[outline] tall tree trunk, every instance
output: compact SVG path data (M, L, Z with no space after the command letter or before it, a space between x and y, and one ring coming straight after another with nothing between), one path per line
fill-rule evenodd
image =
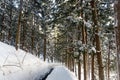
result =
M3 41L4 39L3 33L2 32L4 29L4 22L3 24L4 20L4 13L3 13L1 21L2 21L1 24L0 36L0 40Z
M46 61L46 32L45 30L44 39L44 53L43 58L44 56L44 61Z
M21 23L22 10L23 0L20 0L20 7L18 20L18 24L16 37L16 49L17 51L20 46L20 35Z
M74 73L75 69L74 71L75 65L75 61L73 57L72 58L72 70Z
M91 80L95 80L94 76L95 78L94 73L94 60L95 56L93 52L91 56L92 57L92 61L91 64L92 62L91 67Z
M84 48L83 55L83 59L84 71L84 80L87 80L87 56L88 56L85 49ZM82 43L85 48L86 43L87 39L86 41L87 36L86 35L86 31L84 23L82 23ZM83 19L83 12L82 10L81 16Z
M9 12L10 16L9 14L10 18L10 27L8 33L8 41L10 41L11 35L12 22L12 6L10 9L10 14ZM12 0L10 0L11 5L12 4Z
M95 80L95 73L94 75L95 71L95 66L94 68L95 64L95 52L93 52L91 56L92 60L91 65L91 80ZM94 47L95 45L95 39L94 37L92 41L94 42L92 42ZM93 34L95 34L94 29L93 27Z
M12 32L11 34L12 22L12 17L13 13L12 10L13 12L13 7L11 5L10 10L10 14L9 12L10 20L10 27L8 33L8 40L10 43L11 45L11 38L12 34L11 36ZM13 0L10 0L10 3L13 4Z
M116 0L115 3L115 8L116 16L115 14L116 18L116 25L115 26L116 38L117 52L117 67L118 75L117 73L118 80L120 80L120 0Z
M97 60L99 67L98 65L99 71L99 78L100 80L104 80L104 74L102 61L102 57L101 53L100 42L99 37L96 33L96 47L97 53L96 51L97 56ZM96 32L98 33L98 29Z
M65 55L66 57L65 62L65 66L68 67L68 56L67 49L65 49Z
M96 29L95 32L96 48L97 53L96 51L97 57L97 59L99 71L99 80L104 80L104 74L102 60L101 50L100 43L100 38L98 34L99 33L99 29L97 21L97 13L95 0L92 0L91 2L92 12L93 16L92 16L94 24L94 28Z
M80 61L81 54L79 50L78 49L79 54L78 59L78 80L81 80L81 59ZM81 35L80 30L80 26L78 26L78 41L80 41L80 33Z
M87 48L86 50L85 48L86 52L85 50L86 54L86 74L87 80L91 79L90 78L90 68L91 70L90 65L89 56ZM85 39L86 45L88 41L86 40L88 40L87 37L88 37L87 34L87 27L85 27ZM85 14L85 20L87 23L87 14Z
M78 80L81 80L81 61L79 59L78 64Z
M84 50L83 55L83 59L84 71L84 80L87 80L87 55L86 50ZM82 44L85 45L86 45L86 36L85 27L83 23L82 28Z
M25 47L25 41L26 35L25 37L26 33L26 21L25 21L22 28L22 40L21 38L22 42L22 46L21 46L23 50L27 50L23 47Z
M32 54L34 54L34 43L35 33L34 35L35 31L35 27L34 29L35 25L34 27L35 23L34 14L32 15L32 19L33 19L31 23L32 23L31 30L32 31L31 36L31 48L32 52L31 50Z
M83 55L83 59L84 73L84 80L87 80L87 56L88 56L85 49L84 48ZM82 25L82 44L85 45L86 45L86 40L87 42L86 38L87 39L86 33L87 35L84 23L82 23L81 27ZM81 8L80 15L83 19L83 7L82 9L83 5L83 0L80 0L80 5L79 5ZM79 31L81 30L79 29L78 29ZM79 38L78 40L80 40ZM79 36L80 36L80 35L79 34Z
M34 52L33 53L34 47L34 26L32 26L32 30L31 41L31 45L32 55Z
M4 23L5 17L5 13L2 14L1 22L0 27L1 25L0 36L0 40L3 41L4 41L4 36L2 32L4 29ZM6 9L5 8L5 2L6 4L5 0L4 1L2 8Z
M110 40L109 42L109 46L108 51L109 49L108 53L107 64L107 80L110 80Z

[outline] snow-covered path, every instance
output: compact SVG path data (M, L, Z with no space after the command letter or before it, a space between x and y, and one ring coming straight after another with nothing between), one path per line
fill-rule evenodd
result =
M47 78L51 73L54 69L55 68L51 68L49 71L42 76L40 76L38 80L46 80Z
M46 80L77 80L77 77L76 79L75 74L74 76L72 72L71 72L66 68L62 66L58 66L56 67L55 67L53 71L51 73L47 78Z

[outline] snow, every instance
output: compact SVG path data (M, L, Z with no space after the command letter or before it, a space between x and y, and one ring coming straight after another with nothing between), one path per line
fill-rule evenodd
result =
M95 47L91 47L88 51L88 53L94 53L92 52L96 53L96 51Z
M68 78L66 79L65 80L72 80L77 80L75 79L74 78L72 73L71 75L71 72L66 69L64 68L66 67L62 67L62 69L58 68L60 67L55 67L57 66L55 65L60 66L56 64L49 64L42 61L40 61L40 59L36 57L29 53L19 49L18 51L13 47L8 45L1 42L0 43L0 80L42 80L39 78L43 78L46 74L47 73L53 68L55 68L55 70L53 70L53 74L51 74L53 77L53 78L50 78L46 80L55 80L57 78L53 79L56 75L54 74L55 72L58 76L63 73L63 74L65 73ZM59 80L63 80L65 79L61 78L63 77L58 77L61 79ZM56 70L61 69L58 71Z
M72 72L72 73L67 69L65 67L60 67L60 66L56 67L54 70L48 77L46 80L77 80L77 78L76 79ZM71 75L72 75L72 76ZM62 78L62 79L61 79Z
M78 45L82 45L82 41L80 40L78 40Z
M39 60L39 59L32 55L19 49L17 52L14 47L8 46L8 45L1 42L0 43L0 80L33 80L37 78L37 76L41 75L45 75L43 74L49 71L49 65L48 67L47 63L45 63Z
M79 54L79 52L74 52L74 56L76 56L76 58Z
M87 26L85 27L91 28L92 26L90 22L84 21L84 24Z
M118 25L117 14L116 12L115 14L115 27L119 26Z
M96 51L95 47L93 47L91 48L94 53L96 53Z

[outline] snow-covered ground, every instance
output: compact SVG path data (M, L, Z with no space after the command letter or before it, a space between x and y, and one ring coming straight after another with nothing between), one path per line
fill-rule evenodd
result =
M51 73L46 80L77 80L75 76L74 76L72 72L70 72L67 68L59 66L57 67L55 67L55 68Z
M39 59L31 54L19 49L17 52L14 47L8 45L1 42L0 43L0 80L43 80L42 78L53 68L52 72L48 75L46 80L77 80L77 79L73 74L73 73L69 71L69 70L64 67L56 66L52 64L49 64L39 60Z

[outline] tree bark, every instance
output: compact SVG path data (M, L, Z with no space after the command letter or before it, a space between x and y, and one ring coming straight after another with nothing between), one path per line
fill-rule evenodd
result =
M99 80L104 80L104 74L102 60L101 49L100 42L100 38L98 34L99 33L99 29L97 19L97 13L95 0L92 0L91 2L92 12L93 16L92 17L94 23L93 27L94 25L95 31L95 35L96 45L96 49L97 53L96 51L98 65L99 71Z
M33 49L34 51L34 26L32 26L32 30L31 41L31 46L32 54L34 54Z
M9 14L10 18L10 27L8 33L8 40L9 42L11 38L11 34L12 22L12 9L14 8L10 7L10 16ZM11 5L13 3L12 0L10 0Z
M44 61L46 61L46 32L45 30L44 39L44 51L43 58L44 56Z
M91 65L91 80L95 80L95 52L93 52L91 56L92 60ZM92 44L93 42L93 46L95 46L95 38L93 36ZM95 34L94 27L93 29L93 34Z
M21 22L22 10L23 0L20 0L20 7L18 20L18 24L16 37L16 49L17 51L20 46L20 36L21 26Z
M78 49L79 54L78 59L78 80L81 80L81 59L80 61L81 54L79 50ZM80 30L80 26L78 26L78 42L80 39L80 33L81 35Z
M87 67L88 69L87 64L87 55L88 57L86 50L84 48L83 55L83 59L84 73L84 80L87 80L87 74L88 76L87 71ZM84 21L81 26L82 28L82 32L81 30L82 34L82 44L85 45L86 45L87 41L87 36L85 35L87 35L84 23ZM83 8L81 8L81 11L80 15L83 19ZM83 5L83 0L81 0L80 3L80 7L84 6ZM79 38L79 40L80 40L80 39Z
M92 57L92 61L91 64L92 62L91 67L91 80L95 80L94 76L95 78L94 71L94 59L95 57L94 52L91 57Z
M5 13L3 12L1 20L1 25L0 23L1 28L0 33L0 40L3 41L4 41L4 36L2 32L4 29L4 23L5 17ZM5 2L6 4L5 0L4 1L3 6L2 6L5 10Z
M115 9L116 15L115 13L116 21L115 30L116 34L116 38L117 52L117 72L118 70L117 76L118 80L120 80L120 0L116 0L115 3Z
M34 52L34 44L35 32L35 27L34 29L35 25L34 13L32 16L32 20L33 19L31 23L32 23L31 30L32 34L31 32L31 51L32 49L31 53L34 54L33 50Z
M108 53L107 66L107 80L110 80L110 40L109 43L109 47L108 51L109 49Z
M78 80L81 80L81 61L79 59L78 64Z

